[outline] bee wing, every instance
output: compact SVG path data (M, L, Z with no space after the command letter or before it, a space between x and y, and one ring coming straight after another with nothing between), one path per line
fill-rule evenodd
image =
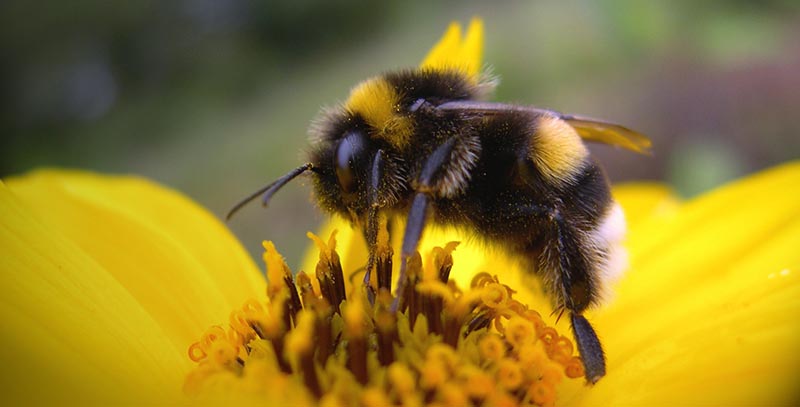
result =
M571 125L584 140L602 143L627 149L642 154L650 155L651 141L645 136L624 126L598 119L583 116L571 115L560 115L560 117Z
M585 116L563 114L556 111L528 106L522 106L500 103L472 101L451 101L436 106L437 109L448 111L455 111L478 116L494 115L510 112L527 112L537 115L552 115L560 118L570 124L582 138L588 141L597 142L624 148L642 154L650 154L651 141L645 136L640 133L618 124Z

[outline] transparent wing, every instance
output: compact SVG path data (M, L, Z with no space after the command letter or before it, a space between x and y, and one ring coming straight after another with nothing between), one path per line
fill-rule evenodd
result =
M597 142L624 148L642 154L650 154L651 141L645 136L640 133L621 125L601 120L583 116L569 115L561 115L560 117L574 127L578 134L584 139L588 141Z

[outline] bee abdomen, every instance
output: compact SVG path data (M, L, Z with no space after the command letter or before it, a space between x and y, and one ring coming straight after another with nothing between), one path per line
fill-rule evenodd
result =
M598 224L587 235L590 250L596 252L595 277L598 281L598 300L606 300L611 294L611 284L615 282L628 267L628 258L627 251L623 245L626 232L626 222L622 207L614 201L609 207L607 212L602 216Z
M539 246L529 249L528 256L535 256L539 273L556 298L557 306L562 306L580 313L590 306L599 304L608 296L610 284L627 268L627 255L622 243L625 232L624 216L618 203L612 203L605 207L598 219L591 221L582 218L576 213L563 212L555 208Z
M561 119L553 115L542 115L535 120L533 132L530 136L527 152L527 157L534 165L545 181L552 185L558 186L575 182L586 162L589 154L586 147L574 128Z

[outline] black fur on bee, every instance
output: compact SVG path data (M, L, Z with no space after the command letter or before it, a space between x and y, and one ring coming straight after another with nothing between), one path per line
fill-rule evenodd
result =
M406 260L415 250L427 223L460 227L506 249L541 278L557 310L568 311L588 381L594 383L605 374L605 359L597 334L581 313L600 301L604 274L619 266L614 261L625 224L619 208L610 195L609 183L600 166L590 156L581 138L644 151L648 145L644 136L614 123L536 108L478 101L492 84L473 80L457 71L418 69L389 73L366 81L354 88L346 104L324 111L312 127L312 140L308 162L252 196L264 193L265 203L277 189L303 172L311 171L316 201L323 210L345 217L363 230L371 253L365 285L374 261L379 216L406 218L401 255L401 274L397 285L403 285Z

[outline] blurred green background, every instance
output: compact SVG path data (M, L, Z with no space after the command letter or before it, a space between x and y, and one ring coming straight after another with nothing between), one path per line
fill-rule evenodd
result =
M452 19L467 23L472 15L484 16L487 37L485 60L502 79L494 100L531 104L609 119L642 131L653 139L655 156L646 157L601 146L593 148L614 182L657 179L672 184L683 196L690 196L731 179L800 156L800 3L796 1L641 1L631 0L489 3L464 1L422 2L205 0L113 2L96 0L42 1L5 0L0 5L0 135L0 177L44 166L76 167L106 172L140 174L179 189L220 216L237 200L303 162L307 125L320 107L341 101L355 82L385 70L416 65ZM314 229L325 218L311 205L309 186L302 181L284 188L267 211L253 204L228 224L258 259L261 239L274 239L292 266L298 264L307 241L303 232Z

